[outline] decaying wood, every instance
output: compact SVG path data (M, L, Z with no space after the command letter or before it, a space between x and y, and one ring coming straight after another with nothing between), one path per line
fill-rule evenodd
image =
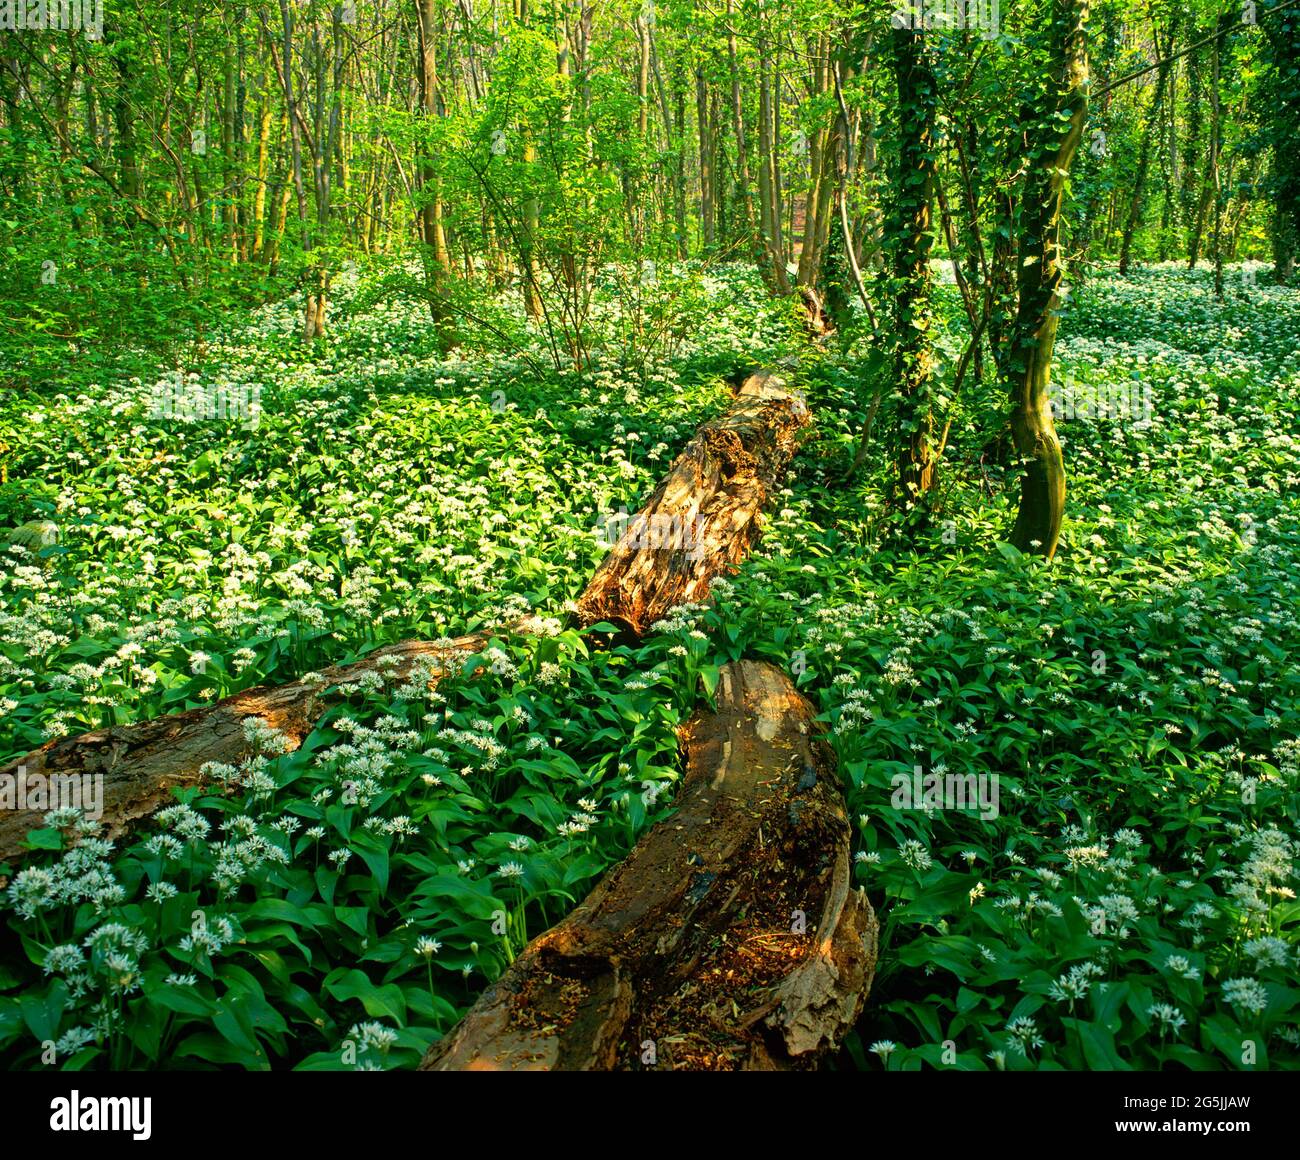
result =
M775 370L749 376L726 414L702 426L674 464L645 509L624 531L577 604L584 625L606 620L641 634L673 605L705 599L711 579L741 561L757 534L759 515L793 455L799 429L808 423L807 407ZM330 703L321 690L375 671L401 679L418 657L451 657L480 651L492 636L527 634L532 629L528 620L503 630L474 634L451 642L407 641L379 650L357 663L325 670L318 681L301 680L279 687L258 686L211 705L143 722L107 728L53 742L0 768L0 779L24 776L31 786L53 776L103 775L103 820L111 834L119 834L169 800L171 787L199 782L201 767L210 762L234 764L249 753L243 724L258 717L284 734L293 748L299 746ZM23 856L26 832L42 825L43 809L0 810L0 867Z
M816 342L824 342L827 336L835 329L827 314L823 301L815 289L809 286L800 286L799 291L806 314L806 323L810 337Z
M808 408L777 371L763 371L747 379L730 409L719 418L702 426L673 464L665 478L607 555L577 604L579 620L586 626L604 621L641 635L675 605L706 600L711 580L732 570L744 557L760 531L760 518L772 492L779 486L797 446L798 431L809 422Z
M285 686L252 688L207 706L134 724L104 728L68 739L56 740L0 768L0 778L23 778L27 784L22 799L30 801L37 786L49 786L52 778L75 778L83 788L94 775L102 775L102 818L110 837L119 833L169 800L171 787L200 782L200 770L209 761L235 765L252 751L244 732L245 723L256 718L280 732L292 749L300 745L332 702L328 690L373 673L394 681L404 679L423 657L433 680L450 669L457 659L483 650L492 634L479 633L445 642L410 641L383 648L355 663L333 667ZM27 831L42 826L44 809L0 810L0 864L20 858Z
M831 752L819 735L812 708L777 668L744 660L724 667L717 692L718 711L699 713L683 730L688 769L672 816L655 826L567 919L532 941L455 1028L427 1053L422 1070L784 1069L812 1067L853 1025L868 991L875 967L877 926L865 893L852 889L850 832Z

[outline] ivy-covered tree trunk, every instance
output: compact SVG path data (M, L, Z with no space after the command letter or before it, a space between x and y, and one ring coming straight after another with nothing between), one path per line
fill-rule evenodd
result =
M1015 547L1051 558L1057 549L1064 515L1066 480L1061 446L1050 410L1050 374L1058 325L1063 271L1060 234L1062 206L1067 178L1087 121L1089 69L1086 29L1090 0L1057 0L1054 11L1055 95L1046 95L1039 110L1039 146L1031 152L1033 167L1027 176L1021 218L1022 242L1018 280L1019 300L1010 361L1011 426L1016 447L1025 463L1018 514L1010 539Z
M1203 111L1204 88L1198 50L1192 50L1186 57L1186 82L1187 86L1185 128L1182 146L1182 177L1179 195L1182 222L1187 240L1189 269L1195 268L1202 212L1202 198L1196 180L1203 153L1204 116ZM1193 21L1188 36L1197 36L1197 27Z
M936 168L935 140L936 81L926 54L922 31L905 28L892 29L895 74L899 104L899 142L894 187L894 219L888 231L892 236L895 289L896 376L899 392L897 469L899 494L905 506L912 508L935 484L934 442L936 433L932 402L934 366L931 347L932 311L932 279L930 257L933 242L932 215Z
M1274 277L1280 284L1289 281L1294 274L1300 254L1300 103L1300 8L1283 8L1283 0L1271 0L1268 18L1264 23L1268 37L1270 113L1272 124L1272 171L1270 184L1273 203L1271 239L1274 261Z

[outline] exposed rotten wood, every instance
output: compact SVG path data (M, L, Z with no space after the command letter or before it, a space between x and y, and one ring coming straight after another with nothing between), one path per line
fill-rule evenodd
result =
M604 559L577 605L579 619L584 626L606 621L640 636L673 606L706 600L710 582L740 564L759 533L761 516L773 491L779 486L796 448L799 430L809 423L808 407L779 372L768 370L752 375L740 389L732 406L719 418L702 426L671 466L671 470Z
M28 786L48 785L51 778L103 775L102 818L111 837L169 801L171 787L197 783L206 762L236 764L251 753L244 731L245 723L256 718L282 733L292 749L300 745L332 702L327 690L373 673L394 681L405 679L417 663L423 663L433 681L450 669L457 659L485 649L492 634L478 633L445 642L409 641L380 649L360 661L323 670L315 677L276 687L259 686L233 695L211 705L134 724L104 728L71 738L54 741L0 768L0 777L22 777ZM27 831L42 826L43 809L0 810L0 864L20 858ZM526 631L527 621L515 631Z
M777 668L744 660L723 667L715 712L698 713L683 731L688 769L672 816L652 828L570 916L530 943L455 1028L427 1053L422 1070L782 1069L810 1067L838 1044L861 1010L875 967L877 926L865 893L852 889L850 835L832 755L819 734L812 708Z

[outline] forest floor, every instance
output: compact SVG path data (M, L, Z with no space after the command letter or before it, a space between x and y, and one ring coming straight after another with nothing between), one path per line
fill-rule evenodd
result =
M442 359L418 309L343 278L326 348L302 349L295 303L265 309L219 335L180 381L144 358L0 400L0 441L11 445L0 506L0 761L61 735L142 719L334 664L398 639L451 637L531 610L555 621L552 634L494 645L479 678L359 690L292 753L255 731L244 767L213 771L238 789L228 797L191 790L126 841L61 848L57 831L9 886L0 937L0 1062L26 1067L53 1041L61 1066L411 1067L530 938L564 914L670 805L679 770L677 731L733 658L765 658L793 673L829 727L856 827L857 875L881 918L880 967L866 1011L838 1064L880 1068L1296 1067L1300 1062L1296 821L1300 786L1300 295L1234 268L1220 304L1208 273L1158 266L1124 279L1104 274L1077 292L1063 321L1055 376L1070 487L1062 552L1047 566L1004 545L1017 477L992 444L1005 401L991 380L958 398L933 523L907 543L889 536L887 448L879 443L857 480L843 481L873 388L867 345L810 355L795 306L772 303L746 270L686 268L663 276L640 333L671 336L650 357L616 285L598 303L596 366L586 374L544 372L545 343ZM796 353L815 424L756 551L707 606L674 612L639 646L600 650L562 621L602 554L602 521L636 509L696 426L725 407L734 375ZM934 777L973 776L974 806L924 796ZM951 288L943 289L945 358L954 363L964 341Z

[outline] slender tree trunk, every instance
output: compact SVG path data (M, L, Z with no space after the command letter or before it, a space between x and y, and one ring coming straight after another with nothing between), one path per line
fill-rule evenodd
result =
M540 225L540 202L535 192L530 192L524 201L524 220L521 235L521 264L523 276L524 305L527 317L535 321L541 319L544 310L540 291L540 265L536 253L537 237ZM525 130L523 158L531 187L536 185L537 148L531 130Z
M841 132L841 117L833 110L827 122L816 131L810 144L810 165L812 184L808 195L805 226L798 269L798 280L801 285L815 288L821 285L821 270L824 252L830 235L836 191L838 184L837 159L842 151ZM830 35L821 38L814 78L814 100L831 108L833 62Z
M1127 275L1130 267L1133 240L1142 218L1145 204L1145 190L1154 136L1160 122L1161 108L1166 85L1173 62L1167 53L1158 70L1153 94L1140 142L1137 167L1130 193L1130 200L1122 235L1119 269L1121 276ZM1158 35L1155 40L1157 53L1161 52ZM1171 35L1169 47L1172 51L1173 39Z
M640 139L644 142L648 134L649 92L651 61L650 27L644 11L635 16L635 24L638 40L638 62L637 83L638 105L638 132Z
M738 55L738 47L734 24L734 0L727 0L727 34L731 97L731 114L737 154L736 184L741 213L741 227L745 233L746 249L752 253L755 262L771 289L775 289L775 277L755 219L752 182L749 163L748 138L745 121Z
M269 169L269 152L272 118L271 104L267 97L263 80L258 117L258 144L256 170L256 184L252 214L254 234L251 255L253 262L262 262L264 253L266 226L267 184Z
M687 139L686 102L684 87L679 83L674 95L675 106L674 183L674 214L676 230L676 254L679 260L685 260L689 255L688 242L686 198L686 143Z
M282 24L281 75L290 134L290 148L293 188L296 195L303 256L309 255L313 248L312 230L309 222L306 190L302 169L302 127L293 80L294 17L288 0L279 0ZM304 311L304 338L309 341L316 337L316 303L312 291L308 289Z
M1199 260L1201 247L1204 235L1204 224L1215 190L1215 174L1211 159L1207 161L1201 194L1196 207L1189 246L1188 270L1194 270Z
M424 267L430 316L444 349L448 348L453 340L452 327L445 305L445 281L450 271L450 262L442 220L442 209L438 174L432 158L431 128L438 113L437 39L438 27L438 0L416 0L418 45L417 67L421 120L426 132L421 151L424 158L419 170L419 186L423 199L419 216L421 240L424 247Z
M781 295L789 294L790 288L782 237L782 222L783 210L776 157L776 116L771 63L767 56L766 44L760 44L759 87L759 187L761 232L768 255L774 290Z
M1212 46L1210 183L1213 199L1213 248L1215 297L1221 302L1223 298L1223 251L1222 238L1223 196L1221 171L1222 140L1223 136L1221 80L1222 53L1228 29L1237 22L1235 16L1222 16L1219 20L1216 36Z
M273 276L277 273L281 243L287 228L288 216L293 193L292 185L287 175L281 180L278 194L274 200L275 209L270 236L265 247L265 258L268 275Z
M235 193L236 158L235 153L237 112L236 107L237 76L235 55L228 39L223 46L223 77L221 105L222 155L222 179L224 187L222 216L226 233L224 241L232 262L237 264L239 257L239 238L237 216L238 200Z
M716 242L716 226L714 166L714 148L709 115L709 90L703 67L699 65L696 71L696 107L699 161L701 242L706 251L712 250Z

